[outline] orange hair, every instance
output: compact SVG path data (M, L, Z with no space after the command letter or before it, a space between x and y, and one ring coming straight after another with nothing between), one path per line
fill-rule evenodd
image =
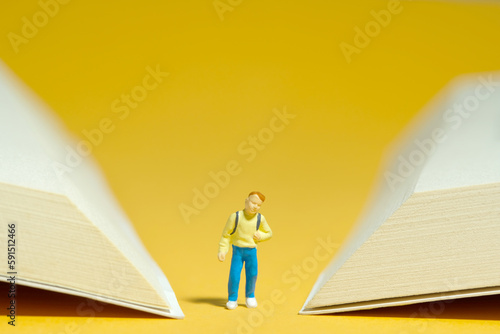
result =
M266 201L265 200L265 196L260 192L258 191L253 191L247 196L249 197L253 195L257 195L262 202Z

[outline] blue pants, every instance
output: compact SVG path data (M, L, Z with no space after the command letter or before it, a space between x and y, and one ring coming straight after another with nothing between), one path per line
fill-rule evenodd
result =
M255 293L254 295L258 271L257 256L257 248L243 248L232 245L233 250L229 277L228 288L228 301L237 301L238 297L238 292L243 262L245 262L246 284L246 298L255 298Z

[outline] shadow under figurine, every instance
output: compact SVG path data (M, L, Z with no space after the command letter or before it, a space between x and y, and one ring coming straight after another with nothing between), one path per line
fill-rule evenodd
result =
M225 306L231 310L238 306L237 300L241 273L244 263L246 278L246 306L250 308L257 308L257 302L255 296L255 289L258 271L257 252L257 243L270 239L272 236L272 232L264 216L258 212L262 204L265 200L265 196L261 193L257 191L252 191L245 200L245 208L230 215L225 225L219 245L218 258L220 262L224 261L230 245L232 243L232 255L228 286L228 301Z

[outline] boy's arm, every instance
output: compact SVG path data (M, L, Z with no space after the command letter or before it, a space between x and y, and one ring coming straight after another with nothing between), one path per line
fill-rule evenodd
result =
M223 230L221 238L219 244L219 252L218 250L219 256L219 260L223 261L226 253L228 252L230 243L230 234L233 230L235 225L235 219L236 213L232 213L229 217L227 221ZM221 258L221 254L223 254L224 255L222 259Z
M270 239L272 236L272 231L269 226L264 216L262 214L261 219L261 224L258 231L260 238L257 240L260 242Z

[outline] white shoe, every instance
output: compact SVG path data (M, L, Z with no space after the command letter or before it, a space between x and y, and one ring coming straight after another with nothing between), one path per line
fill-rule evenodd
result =
M227 309L231 310L235 309L238 305L237 301L228 301L226 304Z
M258 304L257 303L256 298L246 298L246 306L249 308L256 308Z

